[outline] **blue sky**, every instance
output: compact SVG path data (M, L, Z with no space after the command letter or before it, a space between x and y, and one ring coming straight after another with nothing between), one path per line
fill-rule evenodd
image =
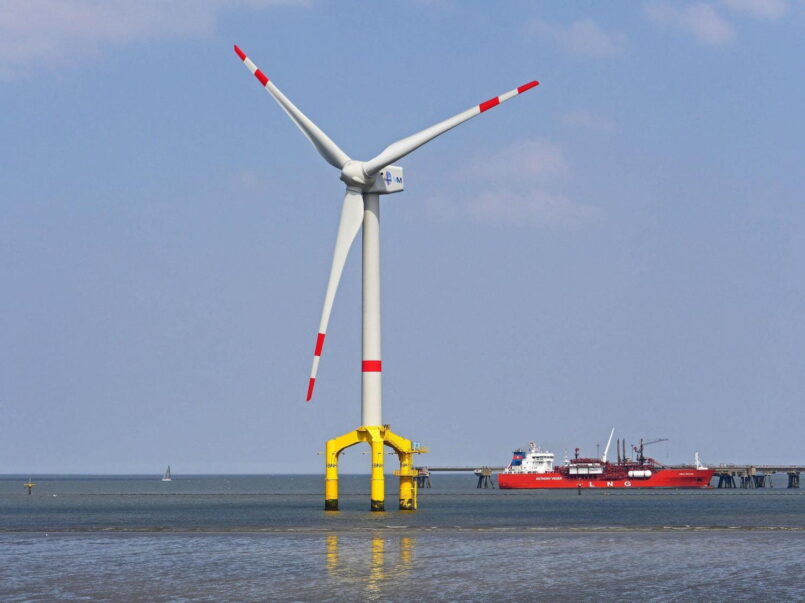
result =
M453 130L404 159L407 191L382 200L384 418L398 433L429 445L428 464L503 464L513 448L534 439L558 454L577 446L590 453L614 425L617 437L668 437L653 450L661 462L691 461L695 449L709 462L802 462L805 383L805 181L802 109L805 105L805 1L719 0L711 2L358 2L10 0L0 14L0 281L0 472L161 472L169 462L176 472L317 472L324 440L357 427L360 416L360 255L354 246L338 293L313 404L303 402L343 189L336 170L324 163L231 51L237 42L283 91L353 158L368 159L393 141L534 78L541 86ZM343 458L345 471L367 471L368 458L353 451Z

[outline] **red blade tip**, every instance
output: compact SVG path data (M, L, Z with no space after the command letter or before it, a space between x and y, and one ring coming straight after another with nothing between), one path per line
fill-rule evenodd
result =
M519 87L518 89L518 93L521 93L535 87L539 85L539 82L535 80L535 81L530 82Z
M313 392L315 382L315 378L310 378L308 388L306 400L308 402L311 400Z
M245 60L246 56L244 52L236 45L234 45L234 49L236 53L240 58L241 60Z

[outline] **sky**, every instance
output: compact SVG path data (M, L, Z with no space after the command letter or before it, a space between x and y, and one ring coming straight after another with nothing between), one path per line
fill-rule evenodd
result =
M5 0L0 21L0 473L161 473L169 463L175 473L322 473L324 442L360 425L360 238L352 249L336 300L312 403L304 401L344 185L242 65L231 46L237 43L289 98L353 158L369 159L390 143L535 78L542 85L460 126L403 159L407 191L381 198L384 423L431 449L416 465L505 465L513 449L534 440L560 457L577 446L590 455L615 427L615 437L670 439L647 450L663 463L691 462L697 449L706 463L805 463L803 428L805 393L805 124L805 2L798 0L579 2L199 0ZM369 473L369 458L353 448L342 457L342 471Z

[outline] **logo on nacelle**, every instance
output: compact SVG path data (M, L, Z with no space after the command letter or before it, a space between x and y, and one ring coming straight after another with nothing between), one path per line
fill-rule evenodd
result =
M391 194L399 192L403 190L403 184L404 180L402 167L397 166L387 166L375 174L373 184L364 192L383 194Z

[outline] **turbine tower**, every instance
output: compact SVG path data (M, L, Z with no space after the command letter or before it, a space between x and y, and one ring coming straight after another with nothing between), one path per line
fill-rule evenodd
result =
M338 457L344 449L361 442L370 443L372 461L370 494L372 511L384 511L384 444L394 449L400 459L400 470L394 473L400 477L399 509L413 511L416 507L416 486L412 460L415 453L426 452L420 445L392 432L388 425L382 424L382 366L381 343L379 231L380 223L379 195L402 192L404 184L402 168L392 164L441 134L517 95L538 85L536 80L484 102L443 121L391 144L369 161L353 160L291 102L236 44L233 49L246 66L328 163L340 170L340 178L346 186L336 240L307 391L307 401L311 401L334 298L349 250L359 231L363 225L362 395L361 408L361 427L327 442L325 454L325 510L338 510Z

